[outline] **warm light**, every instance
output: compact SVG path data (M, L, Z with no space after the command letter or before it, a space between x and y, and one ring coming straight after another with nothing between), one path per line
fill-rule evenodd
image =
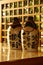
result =
M7 31L7 41L9 49L10 49L10 43L9 34L11 27L10 25Z
M33 5L34 5L33 1L32 4Z
M40 37L43 38L43 36Z
M9 7L9 3L7 6Z
M23 42L23 34L24 30L22 28L21 32L21 36L22 48L24 51Z
M43 38L43 32L41 32L41 38Z
M43 45L41 45L41 52L43 52Z
M42 7L43 9L43 6Z
M43 24L41 24L42 29L43 28Z
M27 12L28 12L28 8L25 8Z
M43 15L41 15L41 20L43 23Z
M3 16L5 16L5 13L3 11Z

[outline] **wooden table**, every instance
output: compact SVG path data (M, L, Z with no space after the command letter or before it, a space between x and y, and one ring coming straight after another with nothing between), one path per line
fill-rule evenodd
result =
M11 51L7 50L5 50L1 52L0 57L0 65L4 64L4 65L8 64L7 65L11 64L9 65L40 65L38 64L43 65L43 52L32 52L19 50L9 50Z

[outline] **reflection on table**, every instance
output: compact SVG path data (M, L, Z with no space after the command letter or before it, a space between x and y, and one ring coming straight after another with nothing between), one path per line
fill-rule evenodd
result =
M19 50L13 50L5 49L3 52L3 49L0 53L0 62L5 61L10 61L22 59L29 58L38 57L43 56L43 52L31 52L24 50L25 51Z

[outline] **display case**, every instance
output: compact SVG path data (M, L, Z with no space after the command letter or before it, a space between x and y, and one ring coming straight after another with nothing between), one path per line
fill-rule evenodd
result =
M20 18L20 23L23 23L27 21L28 16L33 16L36 24L38 25L38 29L39 29L39 48L41 46L41 43L40 40L42 40L43 39L43 36L42 35L43 34L43 0L10 0L8 1L8 0L3 0L3 1L0 1L0 5L1 7L0 7L0 12L2 13L0 14L1 17L0 18L1 21L0 21L1 29L0 30L1 33L0 34L1 36L0 36L0 41L2 43L2 46L4 44L7 45L7 29L8 29L10 23L11 24L13 22L13 19L14 17L19 17ZM42 34L41 33L42 33ZM43 42L42 43L43 43Z

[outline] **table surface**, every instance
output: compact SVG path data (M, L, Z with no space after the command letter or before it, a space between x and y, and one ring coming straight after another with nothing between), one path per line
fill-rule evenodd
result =
M26 51L18 50L10 50L6 49L6 50L0 52L0 62L7 61L13 61L23 59L30 58L39 57L43 56L43 52L31 52L24 50Z

